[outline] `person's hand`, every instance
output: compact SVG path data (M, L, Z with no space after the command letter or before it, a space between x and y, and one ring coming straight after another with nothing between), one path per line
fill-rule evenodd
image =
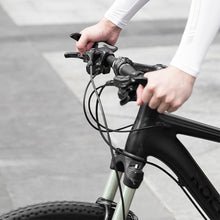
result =
M104 18L101 21L95 25L88 27L81 31L81 36L78 42L76 42L76 48L78 52L82 53L90 49L91 49L95 42L104 41L108 43L109 44L114 45L116 42L119 36L121 29L110 21Z
M173 66L170 66L165 69L160 70L146 73L145 76L148 80L148 82L144 89L140 84L137 90L137 104L140 105L144 102L144 103L148 103L149 107L153 109L158 109L156 110L160 113L166 112L164 111L171 112L176 111L190 96L192 92L193 86L196 78L184 72Z

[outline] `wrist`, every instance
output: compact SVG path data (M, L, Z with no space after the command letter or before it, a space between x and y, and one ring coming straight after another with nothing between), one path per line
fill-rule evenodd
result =
M172 65L171 64L168 68L174 73L180 75L181 75L183 80L187 80L185 81L187 82L193 86L195 82L196 78L196 77L180 69L179 68Z
M102 25L103 25L109 29L111 31L115 32L120 33L120 32L122 29L109 20L105 18L104 18L102 19L101 19L99 23Z

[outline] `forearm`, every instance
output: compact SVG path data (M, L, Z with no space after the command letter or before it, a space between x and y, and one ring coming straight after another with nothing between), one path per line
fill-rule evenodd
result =
M192 3L187 23L181 42L177 51L170 64L189 74L195 76L199 73L201 64L205 56L210 45L219 29L220 25L220 0L192 0Z
M116 25L121 28L124 28L128 23L131 19L143 5L147 3L150 0L115 0L115 1L113 4L105 14L105 18L109 20Z

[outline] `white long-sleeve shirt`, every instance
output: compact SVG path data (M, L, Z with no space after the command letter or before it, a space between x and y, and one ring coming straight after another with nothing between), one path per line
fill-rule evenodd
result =
M210 45L219 29L220 25L220 0L192 0L189 16L179 47L170 64L178 68L187 73L196 77L200 70L201 64L205 56ZM113 23L121 28L124 28L139 9L144 5L150 0L115 0L115 1L108 11L106 12L105 17Z

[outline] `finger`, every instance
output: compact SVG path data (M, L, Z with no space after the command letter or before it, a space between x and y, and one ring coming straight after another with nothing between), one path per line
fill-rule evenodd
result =
M87 47L86 45L86 50L90 50L94 44L94 42L90 42L92 41L88 42Z
M152 109L157 109L159 106L161 102L161 100L154 95L154 97L153 95L149 102L149 107Z
M170 113L171 112L173 112L177 110L178 109L180 108L178 107L182 107L181 106L184 102L185 101L181 101L177 100L171 104L167 111Z
M142 85L139 85L136 91L137 99L137 105L141 105L143 103L142 98L142 96L144 88Z
M166 103L162 102L161 102L158 108L157 107L157 111L160 113L163 113L169 109L170 107L170 105Z
M153 92L147 88L149 87L147 86L146 85L143 91L142 97L142 101L145 103L149 103L153 95Z
M181 107L185 100L175 99L170 105L170 106L167 111L169 112L173 112L177 110L177 109Z
M174 107L170 106L167 110L167 112L171 113L172 112L176 111L178 108L179 107Z

